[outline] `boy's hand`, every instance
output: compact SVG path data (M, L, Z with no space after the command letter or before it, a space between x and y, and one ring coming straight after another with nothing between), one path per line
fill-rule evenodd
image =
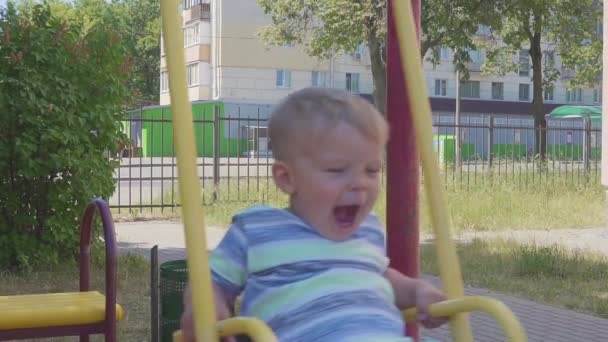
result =
M184 311L181 318L180 327L183 338L183 342L196 342L193 317L193 309L191 295L191 291L189 287L187 287L184 292ZM214 294L216 311L216 317L218 321L230 318L232 316L230 310L227 305L225 300L219 295L216 293ZM223 342L237 342L234 337L223 338Z
M431 317L428 313L428 308L431 304L446 300L446 296L437 289L428 283L423 282L419 282L416 288L416 307L418 311L418 322L422 324L426 328L430 329L439 327L448 321L448 318L444 317Z

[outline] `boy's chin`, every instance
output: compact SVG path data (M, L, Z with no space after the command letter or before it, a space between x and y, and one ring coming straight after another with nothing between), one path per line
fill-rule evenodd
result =
M327 229L319 232L322 236L328 239L335 241L344 241L349 239L355 234L358 229L356 226L348 227L343 227L334 225L331 229L327 230Z

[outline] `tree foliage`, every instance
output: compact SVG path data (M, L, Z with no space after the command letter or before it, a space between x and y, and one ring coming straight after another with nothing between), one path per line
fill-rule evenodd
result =
M104 0L76 0L73 5L73 17L87 25L103 21L109 24L112 29L121 34L125 46L133 61L133 65L129 79L129 87L132 92L133 106L139 105L138 101L157 102L159 97L160 51L160 2L156 0L126 0L109 2Z
M116 162L107 156L115 155L124 136L120 131L119 121L123 114L123 105L128 98L129 90L127 86L131 66L127 50L120 36L104 18L86 25L75 21L70 22L54 15L48 4L35 4L17 9L10 4L0 15L0 173L0 268L26 267L59 262L78 253L79 222L85 205L95 196L109 198L114 190L113 172Z
M502 0L494 2L494 15L489 21L494 33L494 38L487 43L488 55L483 72L500 75L519 70L519 51L525 51L531 59L532 71L534 118L536 126L541 128L537 133L537 152L544 158L546 148L545 129L546 125L543 106L544 101L543 93L546 88L551 86L561 76L569 78L568 82L570 87L585 85L592 86L598 83L601 74L602 56L602 38L597 30L602 14L602 5L595 0L558 0L554 1L528 0ZM558 67L548 55L559 57L562 67ZM573 76L567 75L569 69L575 72Z

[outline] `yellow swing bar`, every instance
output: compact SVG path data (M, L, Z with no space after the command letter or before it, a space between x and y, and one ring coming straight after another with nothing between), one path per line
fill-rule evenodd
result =
M411 107L412 117L416 134L416 141L425 178L424 186L429 200L432 224L436 241L436 250L440 276L445 294L449 298L455 298L464 296L464 292L460 267L454 244L450 240L450 225L446 202L441 186L441 182L435 152L433 151L431 113L426 87L421 64L419 48L417 44L412 5L410 0L394 0L394 14L401 59ZM450 318L452 332L456 341L472 341L472 337L466 314L456 314Z
M175 147L177 156L179 187L184 225L189 281L192 293L193 309L196 340L203 342L218 342L219 336L246 334L258 341L276 341L274 334L264 323L256 319L235 318L216 323L214 299L207 252L201 186L196 169L196 153L194 141L193 118L186 85L186 76L181 17L178 11L179 0L160 0L164 44L167 60L174 133ZM181 340L179 332L175 340Z
M497 300L481 297L464 297L464 291L462 277L455 246L450 237L450 225L446 199L443 192L437 161L432 142L432 116L417 42L411 0L394 0L394 14L405 81L408 86L408 95L412 108L412 114L416 135L416 141L425 177L424 187L429 201L432 224L436 241L435 249L437 254L440 277L448 300L431 306L428 313L434 316L449 316L454 341L463 342L473 340L466 312L477 311L483 311L493 316L504 330L508 338L513 341L527 341L524 331L520 324L509 308ZM405 319L412 320L415 310L408 310L404 313Z
M208 257L206 250L206 239L203 208L201 204L202 198L201 186L196 169L196 154L192 122L193 118L186 85L186 77L181 16L178 12L178 0L160 0L164 45L167 61L170 91L175 148L177 156L179 187L183 216L189 280L192 292L195 327L197 341L207 341L214 342L219 341L215 326L215 309Z

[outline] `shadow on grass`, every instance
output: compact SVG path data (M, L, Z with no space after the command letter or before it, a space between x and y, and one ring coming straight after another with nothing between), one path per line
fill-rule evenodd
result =
M465 284L476 287L486 288L539 302L558 306L602 317L608 318L608 291L605 286L608 281L608 259L602 256L582 251L569 251L560 246L540 246L532 244L519 244L509 240L476 240L456 245ZM437 274L438 267L432 240L421 244L421 267L424 273Z

